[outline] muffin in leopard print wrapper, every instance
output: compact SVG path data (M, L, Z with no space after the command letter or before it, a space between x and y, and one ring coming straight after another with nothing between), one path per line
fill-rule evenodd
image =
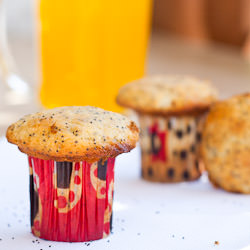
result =
M134 122L119 114L88 106L84 107L73 106L57 108L25 116L8 128L6 136L9 142L16 144L20 150L28 155L30 179L31 229L34 235L44 239L57 241L80 242L100 239L109 235L112 224L112 211L114 180L114 171L115 157L121 153L128 152L135 147L139 136L139 130Z
M142 177L147 180L158 182L177 182L194 180L200 178L201 172L200 147L203 123L207 112L212 104L217 100L217 90L207 81L200 80L194 77L186 76L169 76L154 76L143 78L123 86L118 93L117 100L118 104L128 108L135 110L138 115L141 129L140 138L142 157Z

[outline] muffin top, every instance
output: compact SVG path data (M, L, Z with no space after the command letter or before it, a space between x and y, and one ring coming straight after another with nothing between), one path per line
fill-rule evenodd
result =
M163 76L156 76L146 77L123 86L120 90L117 97L117 103L125 107L134 109L138 112L159 115L172 115L195 114L206 111L217 98L217 90L207 81L200 80L194 77L188 76L169 75Z
M33 114L27 115L12 125L8 128L6 136L9 142L17 145L21 151L31 156L46 160L65 161L70 161L74 162L81 161L94 162L100 160L114 157L124 152L128 152L135 147L138 139L139 130L135 123L124 116L119 114L94 107L88 106L71 106L67 107L61 107L40 112Z
M239 95L225 101L219 102L212 107L206 120L204 127L202 145L201 150L204 162L211 178L216 185L225 185L225 189L232 191L245 191L235 189L237 185L232 186L232 181L235 181L244 185L248 184L248 192L250 192L250 183L249 179L250 171L250 124L250 92L249 94ZM222 181L222 175L224 179L224 184Z

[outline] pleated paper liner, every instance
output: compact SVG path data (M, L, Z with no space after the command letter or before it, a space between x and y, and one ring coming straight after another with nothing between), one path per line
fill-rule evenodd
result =
M106 161L101 161L90 164L86 162L56 162L52 160L43 160L29 156L30 182L31 221L32 233L36 236L47 240L71 242L81 242L100 239L109 235L112 224L112 209L114 181L114 159L109 159Z
M142 177L146 180L158 182L178 182L196 180L201 176L201 163L199 150L201 139L201 131L205 115L194 117L190 116L182 117L171 117L169 118L157 116L144 115L140 114L139 117L141 130L140 139L142 154Z

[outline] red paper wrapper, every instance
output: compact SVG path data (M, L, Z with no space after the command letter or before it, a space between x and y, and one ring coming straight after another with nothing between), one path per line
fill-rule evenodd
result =
M43 160L29 156L30 182L31 221L32 233L36 236L47 240L73 242L81 242L100 239L109 235L111 229L112 219L112 210L114 179L114 159L109 159L106 161L101 161L90 164L86 162L56 162L52 160Z
M140 138L142 153L142 177L150 181L163 182L177 182L194 180L200 177L201 171L199 150L201 139L201 131L204 119L204 115L194 117L190 116L172 117L166 117L154 116L139 114L140 125L141 129Z

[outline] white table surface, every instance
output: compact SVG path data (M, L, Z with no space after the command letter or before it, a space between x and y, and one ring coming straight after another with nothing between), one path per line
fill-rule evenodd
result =
M204 175L200 180L191 183L173 184L156 184L141 180L139 176L140 171L139 166L140 161L138 148L128 154L124 154L118 158L116 166L113 232L109 238L92 242L87 245L83 243L61 243L42 240L35 237L30 233L29 216L29 210L28 169L26 156L18 151L17 147L9 144L1 137L0 142L1 169L0 180L0 250L34 249L39 250L58 249L62 250L66 249L125 250L179 250L183 249L187 250L226 249L224 250L238 249L245 250L250 248L250 196L246 195L232 194L213 188ZM215 241L219 241L219 245L215 245Z

